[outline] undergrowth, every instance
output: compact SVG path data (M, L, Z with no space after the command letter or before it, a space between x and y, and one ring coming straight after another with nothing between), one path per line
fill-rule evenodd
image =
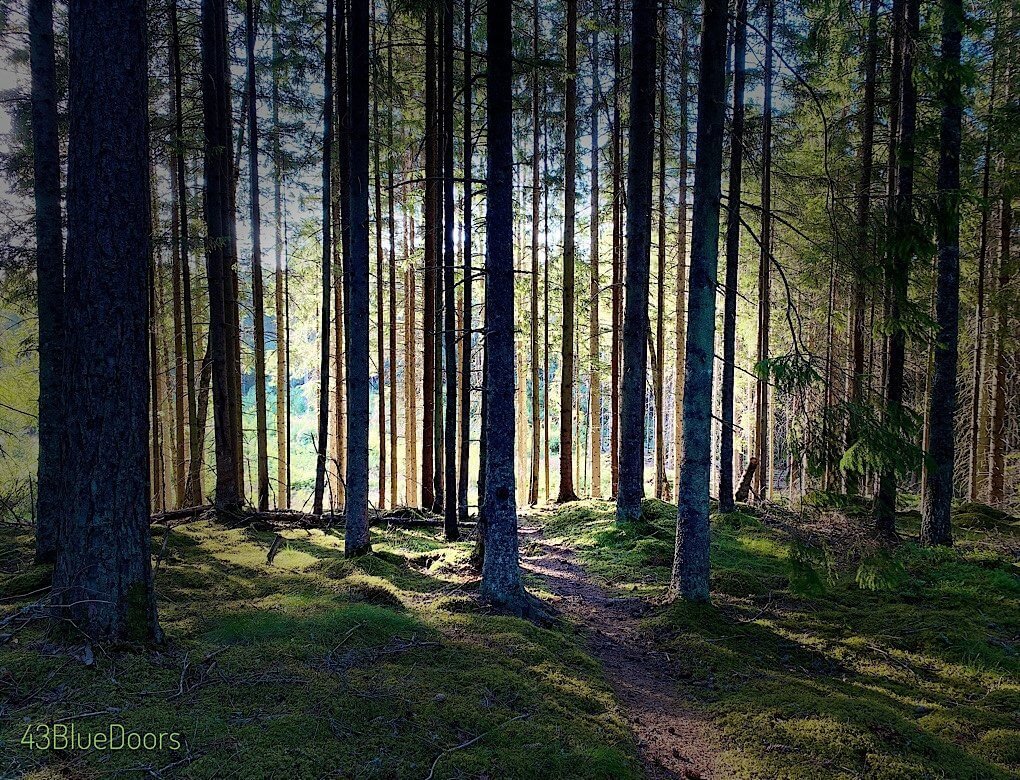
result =
M464 568L471 544L446 544L427 531L382 530L374 535L375 554L355 561L344 560L342 533L292 531L270 567L265 560L274 535L195 523L172 529L154 527L153 552L162 551L156 575L159 617L168 640L165 648L129 651L55 644L42 621L34 622L0 645L0 775L33 778L179 777L198 778L408 778L497 777L630 778L639 776L634 747L599 668L569 634L479 610ZM128 732L180 733L178 750L33 750L21 742L30 725L72 723L79 734L106 730L117 723ZM49 570L21 563L31 558L29 536L3 528L0 545L7 570L0 580L0 618L44 596Z
M983 779L1020 777L1020 579L1016 556L1020 527L1011 517L979 505L966 504L954 513L957 543L953 549L926 549L915 545L918 515L905 512L898 523L907 541L891 550L865 544L848 556L846 527L826 538L825 519L811 521L811 533L797 533L806 520L790 514L763 517L750 508L712 518L712 604L661 604L645 621L644 628L671 660L681 696L713 717L725 746L726 777L767 778ZM586 567L612 589L662 600L670 573L676 507L646 500L640 522L615 525L612 504L586 501L546 516L546 533L574 545ZM841 513L842 524L868 521Z

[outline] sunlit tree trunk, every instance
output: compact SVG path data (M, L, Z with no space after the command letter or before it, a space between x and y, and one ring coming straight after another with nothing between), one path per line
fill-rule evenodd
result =
M681 460L683 423L682 406L683 383L685 374L687 261L688 227L687 223L689 119L688 107L689 83L688 22L682 23L680 58L681 95L679 105L679 202L678 218L675 335L673 464L674 484L674 497L679 483Z
M601 498L602 425L601 364L600 344L601 340L599 309L601 293L599 228L601 223L599 179L599 157L601 152L599 114L601 107L601 90L598 27L601 15L601 0L593 0L592 13L593 22L591 44L592 74L591 137L591 237L590 262L591 266L589 351L590 363L590 426L591 494L593 498ZM534 212L537 222L537 210L538 196L536 191ZM538 152L537 129L534 152ZM537 83L535 108L537 124ZM537 244L535 267L537 275ZM535 476L537 494L537 472Z

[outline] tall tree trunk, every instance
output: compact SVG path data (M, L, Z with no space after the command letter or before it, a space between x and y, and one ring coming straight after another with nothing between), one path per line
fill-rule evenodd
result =
M853 280L852 301L850 403L851 407L847 432L847 449L852 448L859 438L859 419L863 412L865 372L866 300L867 269L870 258L869 221L873 168L876 78L878 47L878 0L868 0L868 16L865 58L865 77L861 123L861 166L856 205L856 217L858 264ZM862 474L849 470L846 475L846 489L849 494L859 493Z
M331 358L330 343L333 324L331 310L333 296L332 283L332 171L334 104L333 60L334 0L327 0L324 72L323 146L321 171L322 201L322 232L320 330L320 375L315 477L313 499L313 514L321 515L324 507L323 500L325 488L328 450L330 366Z
M577 0L566 0L566 59L564 167L565 187L563 253L561 366L560 375L560 429L559 462L560 481L557 502L577 501L574 485L573 462L574 432L573 425L574 403L575 251L576 163L576 143L577 61L576 48L577 26Z
M436 119L435 194L433 220L435 235L433 266L435 270L434 342L433 381L434 401L434 424L431 432L433 448L433 468L432 479L435 498L431 508L434 514L445 514L445 471L444 372L444 314L445 302L444 287L445 283L444 262L445 237L444 228L445 114L444 110L445 46L443 7L440 3L438 9L439 17L436 28L436 64L437 68Z
M445 0L443 8L443 52L444 60L443 99L444 263L444 315L443 319L445 378L446 383L444 444L445 456L445 534L448 541L459 540L457 516L458 475L456 465L457 443L457 369L456 332L456 296L454 270L456 265L454 231L455 210L454 183L454 93L453 82L454 46L454 0Z
M666 118L666 85L667 27L664 19L660 22L661 38L661 47L659 69L659 87L658 190L656 318L655 341L655 358L653 366L654 435L655 439L654 461L655 469L654 489L656 498L662 500L666 491L665 454L666 453L664 407L665 347L664 318L665 298L666 238L666 137L667 133Z
M941 103L942 103L937 207L938 278L937 283L937 309L938 335L935 345L930 407L929 455L931 463L927 471L927 483L924 495L920 539L924 545L952 544L950 516L953 490L959 313L960 152L962 129L961 53L962 33L965 22L962 0L942 0Z
M545 501L549 502L551 497L550 459L551 455L550 424L550 313L549 306L550 284L549 280L550 266L549 239L549 138L547 118L544 112L542 118L543 156L542 194L543 202L543 331L543 388L542 420L544 444L543 452L543 482ZM543 88L543 100L547 100L546 88Z
M968 497L970 501L979 501L982 493L981 468L988 447L981 447L988 442L981 423L986 411L988 393L984 383L985 371L985 344L987 340L985 321L989 222L991 214L990 201L990 185L994 110L995 112L998 57L997 46L999 26L998 15L992 41L993 52L990 73L989 98L986 121L981 196L981 214L979 247L977 260L978 274L976 297L972 394L969 437L970 443Z
M64 274L60 194L60 164L52 0L31 0L29 7L32 142L34 153L34 184L39 336L39 409L38 505L36 532L36 561L40 563L55 561L57 553L57 535L64 502L61 439L65 422L62 399L61 372L64 331Z
M337 503L339 507L346 507L346 492L344 478L347 460L347 419L346 386L348 345L346 340L350 325L346 304L347 296L346 258L350 256L351 191L348 161L350 154L350 119L348 85L348 57L346 3L343 12L336 16L336 50L334 54L339 89L335 91L336 115L335 131L338 138L337 149L339 193L340 231L340 254L338 259L334 251L334 262L341 279L340 284L334 284L334 303L337 310L334 316L334 327L337 377L334 390L336 443Z
M765 44L761 196L761 239L759 260L757 360L755 402L755 450L758 464L754 479L758 496L763 498L770 488L772 472L769 385L768 373L764 370L770 356L772 235L772 183L772 99L774 72L773 55L774 0L765 0ZM790 480L792 486L792 469Z
M473 110L472 17L470 4L466 4L464 14L463 46L464 52L463 143L463 255L464 259L463 282L463 334L461 364L462 376L460 424L458 503L458 520L466 523L469 514L468 497L470 456L472 363L473 317L473 244L472 240L473 224L473 158L474 154L472 114Z
M284 508L290 508L290 487L288 477L288 447L290 424L288 415L290 390L290 382L287 367L289 347L289 324L286 319L285 288L286 261L284 255L282 190L283 164L280 140L279 107L279 59L277 21L274 16L272 33L273 57L272 107L273 137L274 193L275 312L276 342L276 412L275 416L277 445L277 506Z
M415 270L410 258L413 248L411 239L414 215L408 203L405 190L402 210L405 222L404 241L404 265L406 269L405 298L405 372L406 394L405 443L405 471L406 477L405 500L408 506L413 506L418 497L417 443L418 417L417 395L418 383L416 352L416 289Z
M514 292L513 233L513 82L511 5L500 0L487 0L488 62L506 63L503 67L487 69L488 138L486 292L486 363L484 380L486 437L484 514L485 518L485 546L481 588L482 597L504 609L520 614L527 611L525 594L519 570L514 465Z
M630 91L630 115L627 187L627 241L623 359L620 456L620 467L616 516L618 522L635 521L640 518L644 483L645 395L649 322L648 306L651 238L652 188L655 133L655 106L657 10L655 0L635 0L632 25L632 71Z
M384 262L381 169L381 138L378 105L379 86L376 82L373 86L372 113L373 159L375 255L376 263L376 352L378 392L377 398L379 450L378 508L385 509L387 498L387 480L388 458L385 350L384 285L383 266ZM376 31L375 2L370 4L371 24L371 39L372 51L376 48Z
M436 27L434 6L430 3L426 8L425 35L425 140L424 234L423 321L424 338L423 342L422 383L423 395L421 484L423 508L432 509L435 503L434 472L435 384L435 340L437 252L436 211L438 199L438 119L436 47L435 43Z
M151 242L146 19L144 4L119 0L88 7L73 2L69 8L69 152L67 204L68 236L66 271L63 403L69 424L62 428L64 496L62 526L51 597L57 622L67 620L92 640L161 642L150 563L148 418L149 414L149 306Z
M688 308L687 357L683 403L684 433L681 473L677 492L678 500L676 551L670 587L671 594L692 601L707 601L709 594L709 484L711 461L712 388L715 326L715 304L725 104L725 87L727 8L725 0L705 0L700 51L697 134Z
M390 327L388 332L389 344L389 382L390 386L389 405L389 499L391 507L395 507L398 501L397 492L398 446L397 421L397 300L396 245L395 210L393 110L388 110L387 115L387 198L389 241L388 263L389 291L388 307ZM387 3L387 93L392 96L393 84L393 48L392 31L394 20L392 3Z
M240 465L238 461L236 415L240 402L234 377L237 333L231 308L236 309L233 283L237 258L233 189L234 177L232 156L224 151L232 148L232 111L230 98L229 47L226 4L224 0L202 0L202 84L205 145L205 215L208 234L206 255L209 292L210 344L212 371L216 469L216 507L227 518L239 509L241 502Z
M188 470L182 504L195 505L201 501L201 483L200 464L203 458L200 442L204 439L204 431L199 429L199 417L197 409L195 335L191 281L190 230L188 204L187 169L184 152L183 107L183 75L181 71L177 0L172 0L170 12L171 38L170 55L173 75L175 140L173 156L174 168L174 184L178 213L178 249L181 265L186 394L188 409L188 430L189 452Z
M261 217L259 183L259 158L258 149L259 137L257 115L257 75L255 59L256 27L254 0L249 0L246 7L248 123L250 211L252 249L252 270L255 372L257 447L257 506L260 511L267 511L269 507L269 482L266 383L264 316L264 293L261 246Z
M621 0L614 0L613 85L612 158L612 325L611 352L611 427L610 458L611 480L611 495L617 497L619 486L620 450L620 419L621 355L623 315L623 226L624 194L622 180L622 126L620 102L622 79L621 38Z
M348 409L345 554L350 558L371 552L368 520L369 344L368 330L369 314L369 216L368 212L369 136L369 0L351 0L348 18L348 67L350 106L350 142L349 177L351 193L350 255L345 266L348 295L346 302L348 317Z
M727 212L725 280L724 294L721 435L719 486L719 512L731 512L735 509L733 473L734 447L733 441L734 423L734 400L736 321L742 185L742 165L744 153L745 84L747 0L736 0L737 6L733 40L733 107Z
M919 0L900 0L904 8L898 23L902 36L902 52L899 93L900 101L899 131L897 149L897 177L892 234L895 238L888 262L886 280L890 303L890 332L887 338L888 365L885 391L886 401L886 423L899 432L903 429L904 374L906 335L903 319L906 315L909 268L914 248L913 192L916 110L917 97L913 74L915 49L919 25ZM876 529L883 536L895 535L895 514L898 483L895 467L890 464L882 469L874 509Z
M687 262L688 228L687 222L689 119L688 107L689 93L689 60L688 21L682 23L682 34L680 54L681 94L679 105L679 204L678 221L675 338L673 462L674 474L674 496L679 483L681 462L683 423L682 406L682 395L685 369Z
M600 227L599 157L601 153L599 115L601 107L601 92L598 27L601 21L601 0L593 0L592 11L593 22L591 44L592 71L591 138L591 185L590 260L591 265L589 354L590 366L590 395L589 408L590 417L591 497L597 499L601 498L602 423L601 366L600 344L601 340L599 311L601 290L599 233ZM537 247L536 243L534 266L537 275ZM537 221L537 191L534 203L534 211ZM539 148L536 129L535 146L536 155ZM537 124L537 84L536 80L536 120ZM535 491L537 495L537 470L535 476Z
M539 289L538 285L540 240L539 225L541 200L540 153L540 96L541 71L538 65L540 50L540 10L537 0L532 7L532 54L535 62L532 73L532 144L531 241L531 273L530 346L531 364L530 413L532 438L530 475L528 495L528 503L533 506L538 503L538 491L541 450L541 434L539 384L538 322L539 316Z
M1000 240L998 264L997 309L992 339L994 360L992 368L993 383L990 392L990 409L989 456L990 466L989 489L989 502L994 505L1002 504L1005 495L1006 433L1007 418L1008 346L1011 315L1008 296L1012 278L1011 242L1012 228L1012 210L1010 184L1004 183L1000 204L999 220Z

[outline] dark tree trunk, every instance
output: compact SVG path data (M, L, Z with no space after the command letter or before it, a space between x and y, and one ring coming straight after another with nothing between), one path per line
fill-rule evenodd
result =
M368 521L369 345L368 329L369 315L369 221L368 198L369 154L369 0L351 0L348 21L348 68L350 103L350 151L349 164L351 195L350 255L345 270L349 295L346 301L348 316L348 354L346 511L345 553L349 558L371 552Z
M622 127L620 101L622 78L621 43L621 0L614 0L613 85L612 160L612 307L610 414L611 418L610 445L611 495L615 497L618 493L620 460L620 419L621 337L623 314L623 268L622 247L624 199L622 180Z
M736 350L736 317L740 236L742 167L744 151L745 83L747 0L736 0L737 8L734 28L733 83L733 106L727 211L725 279L724 295L721 435L718 508L725 513L734 511L733 459L734 389Z
M173 73L175 140L173 157L174 165L174 186L178 207L178 251L181 265L185 358L188 416L189 461L183 501L184 505L195 505L201 502L201 482L200 465L203 459L200 443L204 437L204 431L199 430L197 405L195 336L191 281L190 230L188 205L187 170L184 152L183 106L183 77L181 69L177 0L173 0L170 11L171 39L170 53Z
M333 294L332 285L332 169L334 105L333 59L334 0L327 0L324 72L323 145L321 169L322 205L321 301L320 308L320 360L318 424L316 442L316 462L313 501L313 513L320 516L323 512L328 452L330 368L331 357L330 340L333 323L331 311Z
M237 350L236 299L234 292L235 267L237 263L233 160L231 156L233 123L230 96L229 41L225 0L202 0L202 85L205 138L205 211L208 234L206 254L209 291L210 349L212 360L214 425L216 461L216 507L226 517L237 513L241 503L240 468L238 446L237 411L240 405L239 388L235 380Z
M387 492L387 463L388 453L385 355L384 288L383 265L384 261L381 172L381 137L378 105L380 100L376 97L371 102L372 112L374 207L375 255L376 263L376 352L378 391L379 474L378 491L378 509L386 508ZM371 48L376 49L376 31L375 4L371 3ZM381 89L376 81L372 86L375 95Z
M528 503L532 506L537 505L541 449L541 431L539 388L539 374L540 362L538 346L539 294L538 280L539 276L541 181L540 167L542 163L540 152L541 129L540 120L540 103L541 71L538 65L540 49L540 9L536 0L532 8L532 53L535 62L531 76L532 100L532 154L531 167L532 181L531 204L531 261L530 344L531 364L530 368L531 386L530 391L531 447L531 462L528 495Z
M269 482L266 384L264 317L264 290L262 266L261 233L261 217L259 183L259 155L258 150L259 136L257 116L257 70L255 60L256 26L254 0L249 0L246 7L248 122L250 213L252 245L252 277L256 410L257 468L257 504L259 511L267 511L269 507Z
M964 13L962 0L943 0L941 68L942 75L941 96L942 105L938 181L937 222L938 268L936 311L938 334L935 345L930 407L929 454L930 459L922 510L921 541L925 545L952 544L950 515L952 502L955 447L954 425L956 404L959 310L960 155L962 111L961 75L961 48Z
M601 334L599 311L601 285L599 256L600 252L599 232L600 224L599 157L601 152L599 114L601 107L601 91L598 26L601 15L601 0L593 0L592 17L595 22L592 28L591 46L592 66L591 143L591 195L590 260L591 265L589 350L590 390L589 414L591 437L591 497L597 499L602 497L601 483L602 479L602 389L600 344ZM536 122L535 153L538 153L537 120L537 83L536 79ZM533 267L537 277L537 241L534 247ZM537 497L537 465L533 472L534 488ZM538 195L536 190L534 205L534 211L536 224ZM533 284L533 297L537 297L537 278ZM537 389L534 396L537 416ZM536 449L538 440L536 434L535 441ZM537 174L537 160L534 167Z
M63 472L60 443L65 422L61 392L61 361L63 353L64 311L64 274L60 193L60 166L52 0L31 0L29 10L32 118L32 140L34 152L34 183L39 335L39 409L38 505L36 533L36 560L40 563L53 561L56 557L59 520L63 515Z
M657 12L655 0L635 0L632 25L632 69L630 95L629 151L627 181L627 241L623 359L619 488L617 496L617 522L633 521L640 518L644 483L645 396L649 318L648 308L651 235L652 189L655 126L656 40Z
M445 426L444 434L445 468L444 510L446 539L453 542L459 538L457 522L457 499L458 491L456 462L457 444L457 372L455 279L454 270L456 263L454 235L455 204L454 181L454 86L453 82L454 48L454 0L445 0L443 8L443 53L444 59L443 100L444 264L444 362L446 367Z
M577 64L576 47L577 25L577 0L566 0L566 57L567 79L565 89L565 118L564 163L565 191L563 253L561 366L560 371L560 426L559 463L560 481L557 502L577 501L573 481L574 432L573 427L574 404L575 252L576 158L576 82Z
M675 333L674 408L673 451L674 494L679 483L682 443L682 391L685 371L686 311L688 226L687 222L689 121L688 116L689 81L689 48L688 35L689 23L683 22L680 56L681 92L679 108L679 191L678 230Z
M69 8L69 61L68 240L66 263L66 322L63 394L68 423L62 431L66 493L52 592L53 613L60 626L65 619L93 640L160 641L150 560L150 465L148 449L149 411L149 307L151 240L146 17L144 4L127 0L111 0L102 4L72 3Z
M847 450L859 439L859 417L863 411L865 374L866 300L865 294L870 258L869 222L873 165L876 79L878 46L878 0L868 0L868 20L865 59L865 77L861 126L861 168L856 207L857 249L858 254L856 271L853 282L851 319L852 325L851 340L850 415L847 433ZM856 494L860 489L861 474L851 471L846 474L847 493Z
M761 196L762 211L761 220L761 241L759 257L757 361L758 366L755 397L755 448L758 467L755 472L755 479L759 496L766 494L770 484L771 476L769 397L769 376L761 371L769 359L771 317L772 211L771 207L772 189L772 116L774 0L765 0L765 43Z
M894 241L887 266L886 281L890 304L890 332L887 338L886 423L898 432L902 431L904 407L906 334L903 321L906 316L909 267L914 251L913 191L916 113L917 97L913 74L915 49L919 25L919 0L903 0L903 13L898 22L902 30L902 57L899 78L900 113L897 152L897 179L892 220ZM895 468L889 464L881 471L874 509L876 531L888 537L895 535L895 515L898 481Z
M393 110L388 110L387 115L387 198L389 242L388 265L389 286L388 303L390 327L388 332L390 393L389 398L390 421L389 432L389 476L390 506L396 507L398 499L397 480L398 450L397 421L397 290L395 208ZM392 96L393 84L393 5L387 3L387 89ZM409 392L413 392L413 385L408 385Z
M290 508L290 487L288 475L288 460L290 384L288 368L289 344L289 324L286 316L285 287L286 263L282 225L283 215L282 190L283 164L280 140L279 101L279 59L277 21L274 17L272 37L273 52L272 83L273 161L274 169L275 293L276 363L276 386L277 398L275 419L277 440L277 507Z
M659 100L658 109L659 122L658 151L657 254L655 357L653 364L654 464L654 496L662 501L666 491L665 454L666 450L665 431L664 383L665 375L665 334L664 327L665 307L666 231L667 143L667 105L666 98L667 76L666 22L662 19L658 83Z
M514 288L513 239L513 82L511 5L500 0L488 0L488 60L506 65L487 69L488 138L486 293L486 363L484 390L487 407L484 510L486 531L480 596L503 608L520 613L526 611L524 590L519 570L514 465L515 420L514 409Z
M432 477L434 496L432 511L437 514L444 514L446 501L445 490L445 474L444 371L446 367L444 363L445 340L443 336L445 328L444 318L445 300L444 290L445 284L444 259L445 237L444 231L445 129L444 93L445 61L444 13L442 3L436 8L440 16L436 25L437 55L436 127L435 188L433 222L435 234L433 266L435 274L434 334L434 424L431 432L433 449L433 470Z
M711 459L712 392L721 180L725 103L725 85L727 6L724 0L705 0L700 51L697 134L688 308L687 357L683 402L684 428L681 474L677 492L678 500L676 551L671 581L671 594L692 601L707 601L709 593L709 482Z
M469 3L465 8L463 41L464 53L464 73L463 166L464 176L463 199L463 241L464 269L463 276L464 294L463 338L461 362L463 379L461 395L459 476L458 491L458 520L465 523L468 518L468 496L470 455L472 356L473 256L472 241L473 223L472 200L473 177L472 76L472 15Z
M436 76L437 72L435 37L436 33L435 10L430 3L426 9L425 34L425 166L424 219L425 224L423 294L423 346L422 379L423 402L422 423L421 502L423 508L432 509L436 499L434 483L435 371L436 334L435 330L436 306L437 245L438 241L436 214L438 199L438 108Z

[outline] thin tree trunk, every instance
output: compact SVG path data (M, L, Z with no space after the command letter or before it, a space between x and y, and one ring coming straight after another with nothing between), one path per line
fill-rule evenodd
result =
M620 456L620 467L616 517L618 522L637 521L640 517L644 483L645 399L649 321L648 307L651 237L652 189L655 135L657 10L655 0L635 0L632 27L632 70L630 92L629 152L627 182L627 241L623 359Z
M456 263L454 233L455 208L454 185L454 101L453 74L454 52L454 0L445 0L443 21L444 55L443 103L444 255L444 354L446 390L444 459L445 469L445 536L448 541L456 541L459 537L457 518L458 473L456 466L457 442L457 371L456 330L456 298L454 270Z
M322 163L322 227L320 337L320 374L318 420L318 429L316 441L316 463L313 502L313 514L322 515L328 449L330 365L331 360L330 339L333 325L331 309L333 295L332 284L332 167L334 104L333 60L334 0L326 0L326 33L324 71L324 102L323 117L324 125Z
M687 357L683 405L684 435L681 474L679 482L676 551L670 587L670 594L692 601L707 601L709 596L709 497L712 382L713 376L718 243L725 104L725 89L727 6L724 0L705 0L700 52L697 134L688 310Z
M850 403L849 424L847 430L847 449L853 448L859 437L859 418L863 412L865 371L866 301L867 267L870 257L869 221L873 167L876 77L878 46L878 0L868 0L868 19L865 58L865 78L861 127L861 166L856 207L858 266L853 280L852 301ZM860 490L861 474L851 470L846 473L846 488L848 493L855 494Z
M285 300L284 296L286 265L283 248L282 221L282 158L280 141L279 104L278 37L275 17L272 30L273 62L272 100L274 183L275 320L276 332L276 413L275 417L277 444L277 507L290 508L290 486L287 477L287 442L289 438L289 421L287 414L289 403L290 384L287 368L288 341L287 336L289 325L285 316Z
M464 50L463 144L463 256L464 260L463 281L463 333L461 363L462 378L461 395L458 500L458 521L467 522L469 512L468 497L470 456L472 363L473 317L473 212L472 207L473 185L473 149L472 100L473 75L472 52L472 16L470 4L466 4L464 14L463 46Z
M729 190L727 207L726 254L723 329L723 338L721 437L718 505L721 513L731 512L735 509L734 500L733 464L734 458L734 400L736 321L740 243L741 198L742 190L742 165L744 153L745 81L747 6L746 0L737 0L733 50L733 108L729 173Z
M953 479L955 448L954 422L956 409L959 308L960 153L962 129L961 50L964 15L962 0L942 0L941 100L942 104L937 206L938 210L937 229L938 257L937 304L938 337L935 346L929 419L930 425L928 453L931 461L923 501L920 539L924 545L947 545L952 543L950 514L953 495Z
M383 269L384 263L381 170L381 147L382 140L378 106L379 86L376 82L373 86L373 97L371 101L373 149L374 218L376 273L376 352L378 392L377 400L379 448L378 509L385 509L388 495L387 484L388 456L385 351L384 282ZM370 4L371 24L371 49L376 49L376 33L375 2Z
M765 48L762 147L761 201L762 207L759 264L757 358L755 401L755 450L758 464L754 479L758 496L762 496L770 489L772 476L769 383L766 367L770 356L772 212L771 206L772 188L772 136L773 48L774 0L765 0Z
M390 507L396 507L398 500L397 494L398 448L397 409L397 293L396 252L394 157L393 111L389 110L387 114L387 198L389 241L389 301L389 382L390 386L389 405L389 497ZM393 84L392 31L394 21L392 4L387 2L387 93L392 95Z
M919 0L901 0L905 6L899 21L902 32L902 53L899 94L900 100L899 134L897 148L897 178L892 235L896 237L889 261L886 284L889 291L891 332L887 338L888 365L886 387L886 421L898 431L902 429L906 335L903 320L906 315L909 266L913 255L913 192L915 131L917 98L913 74L915 48L919 24ZM884 536L895 535L895 515L898 481L895 467L890 464L882 469L875 504L875 522L877 531Z
M984 382L986 333L985 328L986 269L988 254L988 238L991 209L990 200L991 149L993 134L993 120L996 100L997 70L998 59L997 48L999 19L997 15L992 47L993 51L990 78L990 90L986 122L981 197L981 217L979 246L977 262L978 278L976 297L972 395L969 438L970 444L968 496L971 501L977 501L981 498L982 432L981 425L987 393Z
M347 281L348 344L347 443L345 555L350 558L371 552L368 520L369 430L369 244L368 182L369 168L369 0L351 0L348 13L348 62L350 125L349 179L351 192L350 256L346 260L345 274Z
M566 62L564 167L565 186L563 254L561 367L560 374L560 426L559 465L560 481L557 501L561 503L577 500L574 487L573 460L574 434L573 423L574 401L575 254L576 158L576 111L577 89L576 85L577 63L576 48L577 26L577 0L566 0Z
M340 231L340 256L334 260L341 279L340 283L334 284L334 302L337 310L334 316L334 328L337 378L334 393L335 412L337 493L336 500L338 507L346 507L347 422L346 384L348 347L346 341L350 326L346 304L347 294L346 260L350 255L351 191L348 161L350 154L350 120L348 86L348 54L346 13L340 13L336 20L336 32L337 44L334 56L339 89L335 91L337 148L339 193Z
M221 151L231 148L232 114L230 98L229 49L226 3L222 0L202 0L203 109L205 136L205 214L208 233L207 253L207 275L209 288L210 348L212 360L213 403L216 461L216 505L222 516L229 517L241 507L240 467L237 446L236 411L239 407L238 389L234 378L236 332L231 308L236 309L233 287L234 270L236 263L236 229L233 192L234 177L232 156Z
M66 422L63 411L61 366L64 332L64 275L60 181L60 158L52 0L31 0L29 8L31 83L31 110L35 209L36 259L39 329L39 409L38 506L36 517L36 562L43 563L55 561L57 553L57 536L64 503L61 440Z
M438 196L438 122L436 78L435 11L433 4L426 6L425 37L425 162L424 229L423 324L424 331L422 373L423 404L422 423L422 453L421 474L422 508L433 509L435 504L434 470L435 386L435 342L437 251L438 237L436 219Z
M614 497L618 495L620 458L620 413L621 355L623 315L623 210L624 194L622 180L622 126L620 102L622 79L621 38L621 0L614 0L614 32L613 55L614 80L613 89L612 152L612 217L613 223L612 246L612 327L611 350L611 441L610 445L611 493Z
M655 478L654 485L655 497L662 500L666 489L665 454L666 450L664 408L665 348L664 323L665 293L666 243L666 84L667 28L664 20L660 22L661 36L661 46L659 72L659 103L658 107L659 123L658 154L659 159L658 186L657 284L655 345L656 357L654 365L653 385L655 451Z
M543 188L542 192L543 202L543 341L543 402L542 406L544 447L543 448L543 481L545 501L549 502L551 497L550 461L551 453L550 426L550 386L551 382L550 363L550 322L549 299L550 290L549 275L550 258L549 247L549 135L546 115L542 113L543 156ZM547 99L544 87L543 98Z
M255 59L256 27L254 0L249 0L246 7L248 123L250 210L252 249L253 317L254 337L257 445L257 504L259 511L267 511L269 507L269 482L266 383L264 316L264 293L261 246L261 211L260 207L257 105L257 77Z
M591 496L596 499L601 498L602 416L600 333L600 294L601 290L599 233L600 227L599 157L601 152L599 119L601 91L598 28L601 15L601 0L593 0L592 15L593 22L591 43L592 69L591 141L591 236L590 262L591 266L589 355L590 363L590 391L589 410L590 418ZM537 191L534 203L534 212L537 220ZM537 247L536 243L534 265L537 274ZM536 129L535 146L536 155L539 148ZM537 491L537 470L534 475L536 495ZM535 106L537 123L537 81Z
M687 224L689 117L688 111L689 81L688 22L682 22L682 35L680 55L681 92L679 107L680 119L679 138L679 195L675 335L674 410L673 450L674 464L674 496L678 487L680 476L683 426L682 399L685 365L686 325L687 315L686 310L688 225Z
M414 267L410 260L412 248L410 238L414 217L405 199L403 211L406 221L412 222L405 231L404 256L404 264L406 268L405 301L405 370L407 415L405 419L405 468L406 480L405 501L410 507L418 497L417 444L418 413L417 400L418 381L416 359L416 284Z

